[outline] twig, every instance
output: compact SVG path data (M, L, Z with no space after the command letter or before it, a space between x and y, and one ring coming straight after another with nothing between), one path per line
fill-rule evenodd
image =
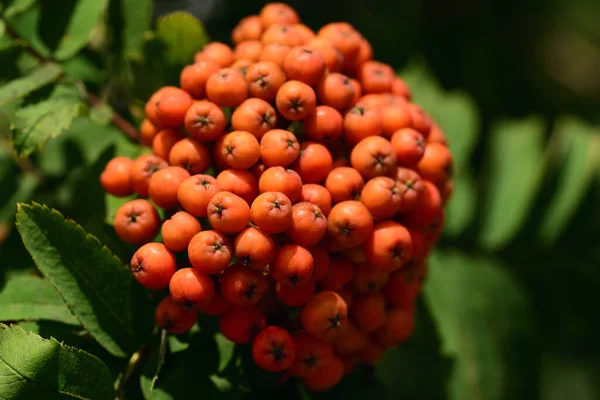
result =
M119 400L124 399L124 394L126 385L130 378L137 368L145 358L149 352L151 346L147 345L143 345L140 349L131 356L128 363L124 373L118 384L115 394L115 400Z
M135 126L119 114L113 110L111 122L128 137L136 142L139 141L139 133ZM13 39L22 41L26 43L26 51L39 62L41 63L54 60L50 57L45 57L32 47L30 43L25 40L4 20L5 24L5 32ZM87 102L93 107L98 107L104 103L95 95L86 89L85 92L87 96ZM79 83L85 87L82 81Z
M11 38L15 40L19 40L25 43L26 51L39 62L49 61L50 59L45 58L36 50L32 47L30 43L23 39L10 25L6 20L2 19L5 23L5 31Z
M139 136L138 131L136 127L115 111L113 109L112 119L112 123L131 139L135 141L139 141ZM104 103L98 97L91 93L87 92L88 101L92 107L98 107Z

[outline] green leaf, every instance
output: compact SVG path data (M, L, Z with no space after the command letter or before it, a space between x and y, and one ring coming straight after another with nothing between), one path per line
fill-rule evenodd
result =
M230 361L232 356L232 345L227 345L222 342L226 339L219 334L214 335L212 331L202 331L189 335L190 343L187 349L165 355L161 374L157 377L156 368L162 359L161 350L158 346L146 362L140 380L140 384L145 399L176 399L188 397L190 392L201 393L204 398L224 398L224 393L232 395L231 383L225 379L214 374Z
M1 87L0 88L0 107L18 98L20 98L47 84L56 80L62 73L62 68L57 64L52 62L43 64L32 72L27 76L15 80Z
M91 109L89 117L92 122L99 125L108 125L111 121L114 114L114 110L107 104L103 103Z
M219 357L219 364L217 372L223 372L233 359L235 352L235 344L229 340L221 333L217 333L215 336L215 340L217 345Z
M67 27L54 53L54 57L59 60L64 60L73 56L85 46L89 41L93 31L102 17L108 5L108 0L78 0L71 16Z
M555 134L562 152L561 157L562 163L555 194L550 198L539 229L539 236L543 243L550 245L558 238L578 208L586 194L600 165L600 142L597 130L578 119L571 117L566 117L559 120L556 127Z
M154 390L155 385L161 370L164 363L165 356L167 347L167 331L164 329L162 329L161 332L157 363L156 370L153 378L151 382L150 390Z
M540 384L540 399L555 400L566 399L589 400L595 400L600 398L600 387L598 384L597 377L600 370L600 362L597 357L589 357L589 354L582 355L562 354L544 354L542 361Z
M32 173L23 173L19 178L16 190L12 194L11 198L4 204L0 206L0 222L8 222L13 220L16 210L17 203L29 201L32 197L35 190L38 186L40 182L39 177Z
M45 320L37 320L33 321L21 321L15 324L24 330L46 338L51 337L64 344L84 350L82 347L86 344L89 344L89 340L83 333L80 326L65 324L60 322ZM89 352L86 348L85 350Z
M9 18L19 14L20 13L25 11L32 7L36 2L36 0L13 0L10 4L6 9L3 14L7 18Z
M27 106L18 110L15 114L12 126L11 144L19 156L27 156L43 146L49 139L57 136L68 128L74 118L79 114L82 103L78 89L74 86L61 84L56 86L49 98L36 104Z
M208 35L202 23L191 14L186 12L174 12L160 18L157 22L156 35L167 47L165 55L168 63L178 65L185 65L191 63L195 54L209 41Z
M34 6L7 19L7 23L11 26L21 39L22 39L31 47L43 57L46 58L50 56L51 52L48 46L44 42L40 36L39 28L41 20L41 7L37 6Z
M58 293L47 280L34 276L23 275L10 278L0 293L0 321L43 320L52 320L71 325L79 325L79 322L67 307Z
M101 70L97 65L90 61L90 59L84 55L80 53L66 60L61 63L66 76L72 79L82 80L87 83L91 83L101 85L106 75L106 71Z
M403 398L410 399L444 399L444 385L449 375L451 363L441 355L439 349L440 345L435 326L429 311L422 300L416 302L414 330L410 338L400 345L386 350L383 358L375 367L375 376L388 394L380 398L393 399ZM357 380L355 373L349 380Z
M167 359L161 375L158 379L153 387L155 369L158 361L157 354L153 354L148 360L144 369L140 377L140 384L144 399L151 400L174 400L189 397L190 393L201 393L204 398L210 399L223 398L219 389L215 383L205 374L198 371L198 367L203 365L205 361L202 355L201 349L196 348L176 353L172 355Z
M115 156L137 157L141 151L141 147L130 140L119 130L111 125L101 125L93 122L90 117L81 116L74 119L70 127L60 136L56 140L50 141L39 155L39 164L44 173L54 176L65 174L67 169L72 169L84 162L89 165L94 164L102 152L112 145L116 146ZM69 145L74 145L77 155L77 164L73 165L68 156Z
M10 81L19 77L22 75L17 66L18 61L22 56L27 44L22 40L13 40L7 39L6 43L0 36L0 64L4 67L0 69L0 85ZM2 112L6 107L6 106L1 109Z
M488 174L485 178L488 186L483 207L483 219L480 234L480 242L483 247L490 249L497 249L507 244L518 232L528 215L536 195L541 185L545 170L545 160L543 151L545 123L540 117L530 117L523 120L506 120L496 124L492 129L489 146L486 154Z
M459 176L454 179L454 191L446 207L446 215L444 229L444 234L450 237L454 237L463 233L475 215L476 207L477 194L474 182L472 177L467 169Z
M111 376L106 366L101 360L90 354L74 348L63 345L54 339L46 340L37 335L31 333L27 334L23 329L15 326L9 327L0 323L0 397L8 399L63 399L67 398L88 399L110 399L114 397Z
M514 384L513 378L519 374L518 367L510 363L512 354L519 351L515 345L531 335L532 325L530 304L524 290L509 273L505 266L488 259L469 258L457 252L442 252L438 250L431 255L429 271L424 289L425 299L438 329L444 355L454 358L455 362L449 388L452 399L473 400L514 398L509 393L509 383ZM525 350L519 356L525 357Z
M17 216L17 227L25 245L39 269L59 292L71 310L78 318L84 327L104 348L116 357L125 357L135 351L149 336L154 322L146 293L143 289L133 278L129 270L105 247L95 237L88 234L72 220L66 220L59 212L37 204L29 205L19 204Z
M144 33L151 28L153 4L152 0L123 0L121 3L121 8L124 24L123 35L125 56L138 58L142 56L142 51L144 39Z

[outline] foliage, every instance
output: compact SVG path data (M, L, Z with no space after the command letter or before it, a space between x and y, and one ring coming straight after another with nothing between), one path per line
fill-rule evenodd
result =
M292 381L274 390L267 388L273 377L254 368L246 350L232 345L220 335L214 321L202 320L189 334L166 338L152 329L152 309L157 300L140 290L125 267L133 248L118 241L109 222L120 200L104 194L97 179L107 161L115 155L137 156L142 150L122 133L140 124L145 99L159 86L177 82L178 72L208 40L207 29L190 14L179 12L155 19L152 0L65 0L58 8L53 0L1 0L0 7L0 321L10 325L0 325L0 398L108 398L115 397L157 399L184 398L195 392L207 398L251 398L281 396L296 398L446 398L450 399L557 398L596 398L600 392L595 376L600 369L599 327L594 302L600 287L598 182L600 139L596 127L573 115L496 118L490 125L481 120L479 106L467 92L442 89L426 63L419 58L398 72L410 84L416 102L428 110L446 133L455 159L455 193L448 207L446 227L440 249L433 255L413 337L372 370L360 369L329 394L309 395ZM578 382L585 382L585 394L578 396Z

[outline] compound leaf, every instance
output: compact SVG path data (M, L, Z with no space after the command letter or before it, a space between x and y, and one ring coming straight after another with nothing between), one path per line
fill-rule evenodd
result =
M57 211L35 203L31 205L19 204L17 215L17 228L29 253L40 270L61 295L65 302L87 331L108 351L116 357L125 357L133 352L150 336L153 320L147 296L128 270L97 238L88 234L74 221L66 219Z
M74 118L79 114L82 104L78 89L74 86L61 84L56 86L49 98L38 103L26 106L20 109L15 113L11 129L12 129L11 142L13 147L19 156L27 156L43 146L49 139L57 136L69 127Z

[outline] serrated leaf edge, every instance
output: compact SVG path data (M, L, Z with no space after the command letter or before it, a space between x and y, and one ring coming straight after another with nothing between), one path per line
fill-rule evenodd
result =
M29 338L33 338L41 342L49 341L58 344L62 348L71 351L73 351L78 354L83 354L100 362L100 364L107 368L103 360L96 356L81 349L71 346L65 344L59 341L55 338L51 336L47 339L30 331L25 330L19 326L14 324L7 325L0 322L0 330L20 331L24 336ZM62 393L78 399L85 400L92 400L92 398L83 397L68 392L57 390L58 393ZM21 376L17 371L14 372ZM13 368L9 366L11 369Z
M127 269L120 258L118 257L105 245L95 236L86 232L81 225L69 218L64 217L62 213L55 209L51 208L44 204L42 204L32 201L31 204L19 203L18 202L16 215L18 220L18 215L26 208L30 209L39 208L50 212L50 215L53 215L61 217L65 223L73 225L78 230L82 232L86 241L92 241L99 245L101 251L107 253L115 261L122 265L125 270ZM87 329L86 324L81 320L71 304L66 301L61 290L54 285L50 279L49 281L52 285L62 297L70 311L74 314L83 327ZM136 338L135 334L120 317L119 315L111 311L111 313L120 322L127 333L132 338ZM126 357L127 353L122 349L120 345L115 342L115 344L121 351L116 355L113 350L106 349L111 353L118 357ZM27 244L23 243L29 253L32 254ZM17 221L15 224L18 231L20 225ZM36 267L38 263L34 260ZM105 348L104 344L100 343ZM106 307L110 310L112 308Z

